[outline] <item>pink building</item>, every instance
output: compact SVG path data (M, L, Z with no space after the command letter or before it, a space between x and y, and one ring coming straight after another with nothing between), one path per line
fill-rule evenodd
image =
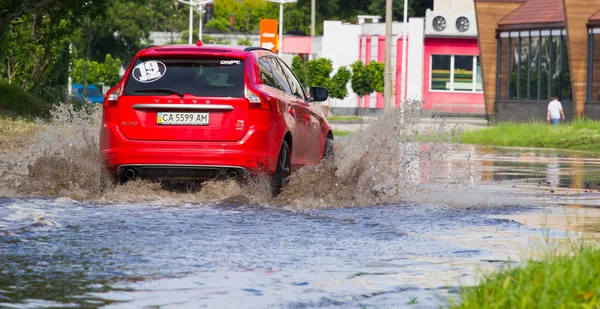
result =
M406 98L424 101L423 112L425 116L435 113L465 115L485 115L484 101L474 5L472 0L435 0L433 10L428 10L425 17L411 17L407 25L400 23L393 23L392 59L395 84L396 105L400 104L402 64L407 66L406 87ZM335 71L341 66L348 66L357 60L361 60L366 64L372 61L385 62L385 25L377 16L359 16L359 24L346 24L339 21L325 21L323 37L319 40L312 40L312 50L317 56L332 59ZM357 114L361 108L361 114L382 112L384 106L382 94L375 93L358 99L357 95L350 95L345 99L332 102L333 112L337 114ZM407 60L402 62L402 33L405 26L407 34Z

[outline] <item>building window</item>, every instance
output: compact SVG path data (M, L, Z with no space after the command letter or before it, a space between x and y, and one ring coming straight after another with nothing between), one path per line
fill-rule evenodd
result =
M481 64L478 56L450 55L431 55L431 62L430 89L433 91L450 91L471 92L475 91L482 92Z
M555 95L564 101L571 101L571 85L566 37L566 32L562 30L544 30L538 31L504 32L498 37L497 87L496 100L501 101L547 101Z
M451 56L443 55L432 55L431 58L432 67L431 76L431 90L451 90L451 85L450 81L451 73Z
M588 63L587 67L588 71L587 80L586 86L587 86L587 102L593 102L600 103L600 28L593 28L589 30L588 43Z

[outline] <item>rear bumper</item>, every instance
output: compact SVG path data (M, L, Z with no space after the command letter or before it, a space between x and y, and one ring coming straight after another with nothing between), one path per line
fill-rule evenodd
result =
M165 173L182 174L184 178L186 174L196 175L194 171L198 171L198 176L225 171L230 169L242 171L246 173L274 172L276 167L278 153L281 141L280 139L272 137L269 130L251 126L244 136L238 142L186 142L144 141L127 139L120 131L118 126L106 122L101 129L100 140L100 149L105 165L113 175L122 174L126 167L134 167L140 170L140 176L147 172L151 178L153 174L160 175ZM186 168L189 172L185 172Z
M211 166L189 165L120 165L117 169L116 175L121 179L133 179L138 177L144 179L154 179L199 180L205 180L217 178L244 179L250 175L246 168L234 166Z

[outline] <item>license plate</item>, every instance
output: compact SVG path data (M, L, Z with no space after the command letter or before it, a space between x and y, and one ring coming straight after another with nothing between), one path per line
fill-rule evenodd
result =
M157 112L157 124L162 125L209 125L209 113L193 113L171 112Z

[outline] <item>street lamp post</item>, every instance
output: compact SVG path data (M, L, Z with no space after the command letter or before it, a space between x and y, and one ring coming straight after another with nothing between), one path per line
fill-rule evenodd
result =
M278 54L281 58L282 54L282 48L283 28L283 5L286 3L294 3L298 1L296 0L269 0L267 1L278 3L280 4L279 19L279 28L278 49Z
M192 44L193 36L193 9L195 5L199 15L199 38L201 41L202 37L203 15L205 5L214 2L214 0L191 0L187 1L183 0L176 0L179 2L186 4L190 6L189 19L189 44Z

